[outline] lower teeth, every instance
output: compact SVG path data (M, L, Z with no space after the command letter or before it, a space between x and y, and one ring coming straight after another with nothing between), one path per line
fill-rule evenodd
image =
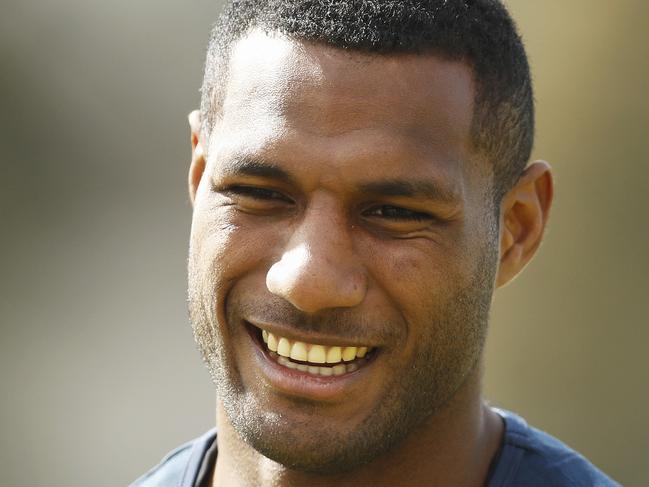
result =
M341 363L334 366L325 367L321 366L317 366L295 363L288 359L273 352L271 354L277 361L281 365L291 369L299 370L303 372L307 372L313 375L330 376L336 376L357 370L359 364L353 363Z

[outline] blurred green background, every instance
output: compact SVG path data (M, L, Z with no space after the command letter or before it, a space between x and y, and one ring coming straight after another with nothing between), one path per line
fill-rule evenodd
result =
M185 190L189 142L186 114L198 104L204 46L220 4L203 0L177 2L70 0L0 0L0 378L3 390L0 412L0 486L123 486L154 464L169 449L209 428L214 422L214 393L192 341L185 308L185 259L191 213ZM486 390L493 403L518 411L534 424L558 436L627 486L648 486L649 412L649 153L647 142L649 119L649 4L640 0L550 0L543 2L512 0L508 3L526 41L536 84L538 126L535 156L552 162L557 177L557 197L547 238L537 258L520 278L497 293L488 348Z

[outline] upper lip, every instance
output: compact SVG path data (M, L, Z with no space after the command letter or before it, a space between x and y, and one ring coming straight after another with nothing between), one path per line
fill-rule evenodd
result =
M344 337L338 337L315 332L306 333L301 330L296 330L295 328L284 325L262 323L256 320L246 319L245 322L261 330L264 330L277 336L286 338L293 341L298 341L306 343L323 345L328 346L347 346L375 348L378 347L370 341L361 339Z

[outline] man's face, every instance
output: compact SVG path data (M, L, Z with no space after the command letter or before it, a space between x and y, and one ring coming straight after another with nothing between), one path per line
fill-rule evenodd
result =
M234 45L221 117L209 140L209 157L195 197L189 261L189 301L195 334L230 422L245 441L269 458L299 469L324 472L341 471L366 462L387 450L451 402L476 373L483 346L497 258L497 220L491 199L491 170L471 154L469 136L475 90L468 66L428 55L368 56L255 32ZM270 351L262 329L296 353L290 363ZM366 356L346 362L335 349L367 347Z

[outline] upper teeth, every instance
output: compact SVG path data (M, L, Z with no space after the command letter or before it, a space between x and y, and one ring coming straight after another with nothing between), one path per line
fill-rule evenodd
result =
M282 356L300 361L314 363L338 363L342 361L348 362L358 358L364 357L368 351L368 347L343 346L328 346L297 341L293 341L286 338L277 336L272 333L262 330L262 336L264 341L267 345L268 349Z

